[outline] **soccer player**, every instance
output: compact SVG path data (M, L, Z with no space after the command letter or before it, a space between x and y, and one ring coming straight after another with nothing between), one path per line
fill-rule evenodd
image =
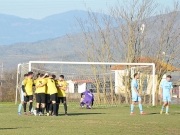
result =
M85 96L83 100L81 101L80 105L83 109L85 103L86 105L87 103L87 109L91 109L91 105L93 105L94 98L93 91L92 89L88 90L84 91L86 92L81 93L81 99L83 95Z
M18 107L18 114L21 115L21 110L24 103L24 96L22 88L21 89L21 93L20 98L21 96L21 102ZM24 74L24 79L27 79L28 74ZM25 81L22 81L22 86L24 82Z
M160 114L162 114L164 109L165 106L166 108L166 113L164 114L168 115L169 114L168 111L169 113L169 108L172 96L172 90L173 88L171 80L170 82L171 78L171 75L167 75L166 80L161 83L160 88L160 96L163 100L164 104L163 102L162 108L160 112Z
M51 115L50 114L49 111L50 113L50 107L51 103L50 98L50 93L48 89L47 85L44 86L46 87L45 94L45 98L46 102L45 100L46 104L45 104L47 116ZM47 83L48 77L49 77L47 73L44 75L46 75L44 79L46 80ZM52 108L52 107L51 106L51 108ZM51 110L52 112L52 109Z
M66 95L65 91L67 90L67 83L64 79L64 75L60 75L59 78L58 82L57 80L58 94L57 108L57 112L58 114L59 106L60 102L62 102L64 106L65 115L67 116L68 115L67 112L67 106L66 99Z
M54 113L53 116L57 116L57 104L56 106L57 98L57 93L58 93L55 82L54 77L54 75L51 76L50 74L49 77L47 79L47 83L48 91L50 94L50 101L52 102L53 112ZM50 109L51 111L51 106Z
M47 83L45 79L44 80L45 75L43 74L41 74L39 79L37 80L35 81L37 81L36 84L36 100L37 104L36 105L36 113L40 115L38 116L44 115L45 103L45 97L46 87L46 83ZM41 106L42 114L38 112L40 112L40 108Z
M31 111L33 103L33 87L32 89L33 85L33 79L32 81L33 76L33 72L28 72L28 75L26 79L24 79L22 86L23 93L24 95L24 115L27 115L26 110L26 105L28 101L29 103L29 115L31 115Z
M134 74L134 79L132 80L131 85L132 99L131 110L130 115L135 115L134 112L134 106L136 102L139 102L139 106L140 112L141 115L145 115L147 113L143 112L142 104L141 103L141 96L138 90L138 83L137 79L139 79L139 74L137 73Z

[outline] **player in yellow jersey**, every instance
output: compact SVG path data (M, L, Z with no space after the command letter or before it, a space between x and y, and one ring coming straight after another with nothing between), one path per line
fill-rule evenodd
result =
M57 101L57 93L58 93L55 82L54 78L55 80L55 75L49 75L49 77L47 79L47 83L48 91L50 95L50 100L52 104L53 110L54 115L52 116L57 116L57 109L56 111L57 107L56 103Z
M33 85L33 79L32 81L33 76L33 72L28 72L28 75L26 79L25 78L22 85L22 89L24 96L24 115L27 115L26 110L26 105L28 101L29 103L29 114L31 114L31 112L33 101L33 87L32 89Z
M67 90L67 85L68 85L66 81L64 79L64 75L60 75L59 79L57 83L58 91L58 96L57 105L57 109L58 111L60 102L62 102L64 106L65 115L67 116L67 106L66 99L66 95L65 91Z
M42 74L39 76L41 77L36 80L37 81L36 84L36 93L35 91L36 95L36 103L37 101L36 108L36 114L40 115L38 116L44 115L45 103L45 99L46 85L47 81L46 83L46 79L44 79L45 75L43 74ZM41 107L42 111L42 114L38 112L40 112L40 105L42 108Z

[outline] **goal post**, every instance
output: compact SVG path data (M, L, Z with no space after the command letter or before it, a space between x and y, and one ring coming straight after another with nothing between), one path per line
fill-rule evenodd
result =
M126 63L110 62L79 62L63 61L29 61L28 66L28 71L32 71L33 68L32 67L33 64L52 64L67 65L85 65L90 66L95 65L104 66L102 65L113 66L119 65L124 66L130 66L132 71L132 69L134 69L139 66L139 67L143 66L142 67L150 66L152 70L151 69L152 81L151 80L152 88L151 86L152 93L151 91L152 99L152 104L154 107L155 103L155 88L156 90L155 83L156 85L155 78L155 64L153 63ZM82 79L81 81L83 81ZM135 67L132 67L133 66Z

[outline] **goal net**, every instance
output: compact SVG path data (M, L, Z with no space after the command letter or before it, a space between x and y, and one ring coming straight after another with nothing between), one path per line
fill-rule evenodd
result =
M131 102L131 82L133 78L134 73L139 73L140 77L138 81L139 85L139 90L142 96L143 103L148 103L154 105L155 81L155 67L153 63L112 63L90 62L74 62L52 61L30 61L29 63L23 64L18 64L17 82L17 86L16 90L17 92L16 99L16 103L19 99L19 96L21 88L21 81L22 83L24 74L29 71L33 71L35 75L33 76L35 80L37 73L47 73L56 75L56 79L58 79L60 75L64 75L66 80L68 84L68 88L66 92L67 101L71 104L71 103L75 105L79 105L80 99L80 94L86 90L92 89L95 97L94 106L115 106L123 103L127 103L127 104Z

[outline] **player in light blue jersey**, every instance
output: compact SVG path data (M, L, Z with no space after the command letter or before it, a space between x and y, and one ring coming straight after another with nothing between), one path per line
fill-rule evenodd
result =
M162 114L164 109L165 106L166 108L166 115L170 114L167 112L169 112L169 108L172 96L172 88L173 90L172 82L169 80L171 80L171 76L169 75L167 75L166 80L161 83L160 86L160 96L163 100L164 104L163 102L162 108L160 112L160 114Z
M134 106L136 102L139 102L139 106L140 112L141 115L145 115L147 113L143 112L142 104L141 103L141 96L138 90L138 83L137 79L139 79L139 74L137 73L134 74L134 79L132 80L131 85L132 99L131 110L130 115L135 115L134 112Z
M18 107L18 114L21 115L21 110L24 103L24 94L22 90L22 87L21 89L21 95L20 93L21 102ZM26 79L28 75L26 74L24 74L24 78ZM23 82L22 83L23 85Z

